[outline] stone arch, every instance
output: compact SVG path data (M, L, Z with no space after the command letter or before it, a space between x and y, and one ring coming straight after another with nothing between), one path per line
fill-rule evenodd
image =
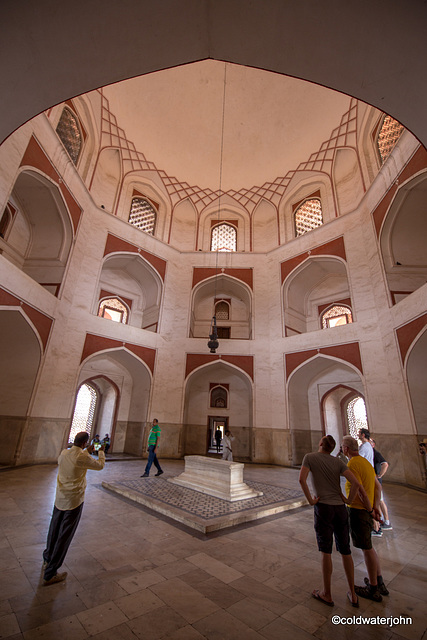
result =
M173 211L171 224L170 243L172 246L179 247L181 251L194 251L196 247L196 239L198 215L196 209L190 199L186 198L175 206Z
M99 126L96 121L96 117L94 113L92 101L84 95L73 98L72 103L76 112L80 119L85 132L85 139L77 167L77 169L83 180L87 183L92 175L95 167L96 159L96 152L99 148L100 140ZM61 111L59 111L58 117L59 119ZM61 109L64 105L60 105Z
M253 424L253 382L248 374L236 366L223 360L219 359L213 362L200 366L190 373L185 382L183 417L184 432L183 437L183 455L206 455L209 445L209 416L219 416L227 419L229 427L235 437L233 445L233 457L242 460L251 460L251 436ZM212 382L228 386L228 408L210 408L210 386Z
M213 202L200 214L198 235L197 248L206 251L210 251L211 241L211 232L212 226L222 223L229 223L237 229L237 252L250 251L250 231L251 227L249 214L243 207L239 207L235 201L227 195L225 195ZM220 215L218 215L218 208L220 205Z
M369 185L373 182L381 167L378 153L375 142L376 138L376 133L381 121L382 116L380 112L369 105L358 103L358 118L359 122L358 129L358 150L365 184Z
M142 455L144 443L144 432L147 422L151 396L151 388L152 376L149 367L137 356L124 347L122 348L106 349L90 356L82 363L80 370L75 393L86 380L99 379L97 384L105 394L116 392L114 447L115 452L123 452L133 455ZM111 397L109 405L111 411ZM101 379L106 381L101 383Z
M281 236L281 244L288 242L295 238L295 233L294 208L297 203L301 203L306 199L313 197L321 199L322 209L323 225L336 217L336 205L330 176L325 174L302 171L294 174L287 188L279 207L279 213Z
M228 275L222 274L204 280L194 287L192 294L189 337L208 337L216 300L224 299L230 306L229 320L217 320L217 327L230 327L230 339L250 339L252 335L252 292L246 284Z
M110 213L114 212L116 202L118 197L120 184L122 173L122 160L120 150L116 148L105 148L100 151L96 166L89 189L93 199L98 206Z
M252 222L253 252L266 252L276 248L279 244L279 234L277 209L273 204L262 198L254 210L252 217Z
M423 42L425 17L423 3L411 8L401 1L395 3L394 10L401 19L388 23L389 36L382 56L378 56L376 35L380 32L384 18L382 5L370 7L369 21L364 11L356 12L353 4L348 4L338 16L333 2L311 7L309 17L303 6L295 2L290 5L278 1L251 5L241 2L232 5L203 2L197 5L180 6L171 12L164 12L161 6L134 3L127 16L126 37L117 38L117 24L123 24L123 9L110 3L103 23L104 43L93 37L93 25L98 23L97 8L89 3L80 9L79 29L65 32L63 26L69 18L68 7L63 5L53 16L48 2L40 2L38 18L35 23L30 7L21 10L18 21L14 10L5 14L5 31L8 35L2 74L2 85L10 88L10 99L3 106L0 118L2 139L22 123L54 104L112 82L161 69L208 58L224 60L297 77L345 92L393 115L426 143L425 126L426 96L419 92L416 100L407 97L413 87L415 91L423 74L423 51L411 48L412 41ZM139 36L140 23L145 23L147 33L157 32L156 43L168 42L167 51L161 46ZM236 43L234 24L238 15L241 36ZM303 26L308 34L301 53L300 36ZM389 73L389 69L402 69L402 60L407 61L399 76ZM28 93L28 86L43 86L43 91ZM61 38L46 37L46 24L50 34L61 34ZM316 37L319 23L323 25L322 38ZM366 82L366 69L376 81ZM399 80L404 89L396 92L396 84ZM61 74L57 72L58 60L61 60ZM252 46L255 32L258 46ZM350 37L342 39L344 29ZM85 68L84 74L76 71L81 67ZM33 38L24 37L30 31Z
M364 381L359 370L349 363L339 359L319 354L303 363L293 371L287 383L289 421L292 443L292 458L293 464L300 464L305 453L315 450L322 435L322 398L333 389L345 385L357 390L361 395L365 396Z
M333 167L333 181L336 194L338 214L343 215L356 209L365 192L362 174L357 151L351 148L339 148L336 152Z
M58 294L64 275L73 240L73 227L69 213L58 187L45 176L34 170L24 169L17 177L11 196L11 200L17 209L8 237L4 255L12 262L54 295Z
M399 302L411 293L425 284L427 276L427 254L425 248L425 239L427 235L427 219L425 213L427 202L427 172L424 171L400 186L383 222L380 232L380 245L386 277L393 303Z
M109 296L117 296L126 300L130 309L130 313L127 324L155 332L159 331L158 327L163 286L162 280L157 272L141 255L133 253L115 253L107 256L103 261L98 282L98 295L94 306L93 313L98 314L99 299L105 297L105 292Z
M96 388L98 397L94 420L89 438L92 440L96 433L100 434L101 439L108 433L111 440L110 452L114 451L114 437L116 428L117 416L120 400L120 391L117 383L112 380L107 376L101 374L90 377L79 382L75 397L73 413L74 414L78 393L81 387L86 384L89 384Z
M169 197L160 181L152 181L140 172L136 171L125 174L120 190L115 211L118 217L128 222L133 197L141 197L147 200L152 205L156 212L156 222L153 236L167 242L167 238L169 226L171 205Z
M350 297L350 288L346 263L338 257L318 256L308 258L292 271L287 277L283 285L283 300L285 332L287 336L314 331L321 328L319 319L322 307L335 303L347 301Z
M349 386L343 384L339 384L325 393L321 399L322 435L329 434L333 436L336 442L336 446L332 454L336 455L342 442L342 437L348 433L346 428L347 424L345 415L346 407L351 400L356 397L362 397L364 401L363 395L357 390Z
M405 361L405 369L410 398L412 406L416 432L420 441L427 436L427 370L426 366L427 358L427 328L424 328L418 335L412 344Z
M2 358L2 365L0 369L0 431L2 438L2 445L0 453L0 464L12 465L16 462L22 442L23 434L39 370L42 354L42 345L38 334L23 312L18 308L0 308L0 351Z

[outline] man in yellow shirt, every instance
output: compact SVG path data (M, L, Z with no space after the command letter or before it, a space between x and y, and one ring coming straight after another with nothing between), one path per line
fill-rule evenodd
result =
M342 444L343 453L349 458L348 467L363 487L358 493L349 506L350 528L353 545L357 548L362 549L369 578L365 580L366 587L355 586L356 595L378 602L382 602L382 595L388 595L388 591L383 581L378 555L372 545L371 533L373 524L373 518L379 519L380 515L378 509L381 488L376 477L373 466L363 457L359 453L359 447L357 441L352 436L344 436ZM348 497L351 488L350 484L347 480L345 489Z
M105 463L104 444L98 451L98 461L91 457L93 450L93 444L85 449L90 435L86 432L79 432L76 436L72 447L61 452L58 461L59 466L55 502L47 539L47 546L43 553L44 585L48 585L63 581L67 576L67 572L57 573L58 568L62 565L80 520L83 507L86 485L86 473L88 469L97 470L102 470Z

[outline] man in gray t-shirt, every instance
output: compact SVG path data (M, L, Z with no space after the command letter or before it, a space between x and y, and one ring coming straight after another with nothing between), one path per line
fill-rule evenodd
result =
M330 606L334 605L331 594L332 556L333 537L335 537L336 547L341 556L349 587L348 598L353 607L358 607L358 599L354 589L354 567L350 547L348 515L345 503L350 505L350 497L353 501L361 485L354 475L347 467L341 459L330 455L336 444L333 436L327 435L320 440L318 452L306 454L303 460L299 477L299 481L309 504L314 506L314 523L318 547L322 555L323 590L314 590L311 596ZM351 490L347 499L341 491L340 481L342 475L351 482ZM311 471L316 496L312 496L306 480Z

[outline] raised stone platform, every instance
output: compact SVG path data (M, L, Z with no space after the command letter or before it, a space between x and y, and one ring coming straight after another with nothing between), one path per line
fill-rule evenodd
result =
M236 462L216 459L196 455L192 456L185 456L185 471L176 477L168 478L169 482L206 494L223 499L229 502L234 502L256 497L263 494L257 491L243 482L243 478L244 464Z
M271 516L289 510L308 504L302 492L298 490L270 485L263 482L247 481L248 486L261 495L245 500L231 502L168 482L164 476L146 478L128 479L113 483L103 482L101 486L115 493L200 532L208 533Z

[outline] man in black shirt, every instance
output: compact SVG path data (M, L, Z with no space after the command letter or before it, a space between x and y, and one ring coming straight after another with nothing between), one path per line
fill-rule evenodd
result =
M388 464L380 452L376 449L375 442L371 437L370 441L374 450L374 466L375 472L380 483L382 486L382 478L386 472L388 468ZM383 518L383 523L381 526L381 530L392 530L392 526L389 519L388 514L388 510L386 505L384 501L383 491L381 490L380 508Z

